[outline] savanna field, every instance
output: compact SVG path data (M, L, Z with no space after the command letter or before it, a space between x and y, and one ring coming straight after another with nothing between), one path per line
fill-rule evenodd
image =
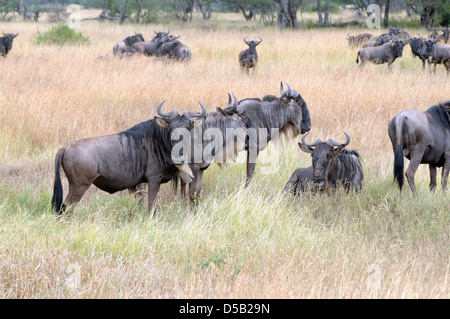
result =
M0 61L0 298L450 298L450 196L440 188L440 168L436 193L429 192L429 169L421 165L415 177L419 195L414 198L407 184L402 194L393 182L393 152L387 129L388 122L399 111L412 108L424 111L431 106L450 99L450 80L443 66L438 66L436 74L422 71L422 61L412 57L410 46L406 44L402 57L394 62L392 73L383 65L368 64L363 71L355 63L357 50L347 48L346 33L366 33L368 29L302 29L293 31L263 26L255 22L245 23L240 15L215 15L208 23L198 19L189 24L137 25L83 21L79 30L92 41L87 45L37 45L34 41L37 31L44 32L53 25L46 23L0 23L2 31L19 33L7 58ZM283 192L283 187L296 168L311 166L311 156L298 149L299 138L268 147L261 155L250 187L244 188L245 175L244 152L237 162L221 170L215 163L204 174L201 199L197 208L191 209L187 201L173 195L170 183L163 184L157 198L155 217L148 216L146 201L142 205L126 191L110 195L92 186L77 206L71 219L57 219L51 207L54 173L54 158L59 148L76 139L117 133L155 116L157 105L165 99L164 110L200 111L199 100L211 111L227 105L229 91L240 99L279 93L281 81L287 81L307 101L313 127L307 141L332 139L345 142L344 130L352 137L348 149L357 149L362 156L365 180L361 193L314 194L308 191L297 198ZM191 48L192 58L189 64L175 63L142 56L120 59L112 57L112 44L138 31L148 40L159 30L179 31L181 41ZM258 46L259 66L248 76L240 70L237 56L246 46L242 39L246 36L264 41ZM412 35L427 34L426 30L407 30ZM62 172L64 195L69 187ZM379 35L387 30L368 30ZM107 55L107 59L97 59L98 54Z

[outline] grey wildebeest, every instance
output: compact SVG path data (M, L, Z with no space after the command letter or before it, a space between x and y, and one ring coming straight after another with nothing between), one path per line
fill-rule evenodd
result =
M344 132L347 139L345 143L340 143L328 138L327 143L318 139L312 144L305 143L306 137L309 133L305 134L302 138L302 143L299 143L299 147L303 152L310 153L312 157L312 166L305 168L297 169L293 174L285 186L285 191L292 191L296 196L300 192L308 189L319 190L335 190L340 184L347 192L351 190L360 191L362 187L364 179L364 175L359 153L354 150L348 150L344 149L350 142L350 136Z
M421 38L411 38L410 43L411 49L413 56L417 56L422 62L423 64L422 66L424 71L425 69L425 64L431 54L431 51L433 40L420 37ZM431 67L429 62L429 67Z
M167 36L170 34L167 32L154 32L157 34L151 39L153 40L149 41L137 42L132 45L132 48L138 53L144 54L146 56L153 56L157 54L157 50L161 44L167 41Z
M358 51L357 56L356 63L359 63L359 58L361 59L360 68L363 68L368 61L369 61L375 64L379 64L388 63L388 68L391 69L391 65L397 58L402 56L403 48L406 43L402 40L396 40L393 42L389 42L379 46L371 47L364 48Z
M201 191L201 184L203 173L211 164L213 160L220 166L233 162L239 152L245 149L247 133L247 118L240 112L236 109L237 101L235 96L235 104L231 103L231 97L229 94L229 99L227 107L231 107L231 110L225 111L218 107L216 112L208 112L202 126L198 126L193 132L191 139L191 150L189 158L190 160L189 165L191 169L193 177L189 185L189 198L191 203L195 203ZM186 182L181 178L181 195L185 196L186 186Z
M433 40L430 44L429 42L428 45L429 49L431 46L431 53L429 56L429 62L430 64L434 64L433 71L435 74L436 70L436 65L439 64L443 64L445 67L447 72L447 76L450 72L450 45L445 44L437 43L436 44L437 40ZM430 70L431 72L431 67Z
M133 54L137 51L133 48L133 44L137 42L141 42L145 41L141 33L135 33L134 35L126 37L125 39L121 41L114 44L113 49L113 55L115 56L119 56L121 57Z
M175 60L185 62L189 62L191 58L192 54L190 48L177 39L181 37L178 33L178 36L168 35L164 43L160 45L157 51L156 55L160 57L166 57Z
M239 62L241 69L245 70L248 74L250 68L255 68L257 64L258 60L258 55L256 50L256 46L257 46L262 42L262 38L260 36L259 39L261 40L247 40L247 36L246 38L245 36L244 41L248 46L249 48L241 51L239 55Z
M373 35L369 33L364 33L353 36L348 33L347 32L347 36L348 46L349 48L356 47L363 45L373 38Z
M4 36L2 37L0 37L0 54L2 57L6 57L9 51L12 49L13 39L19 35L18 31L16 34L10 33L6 33L2 32Z
M402 111L393 117L388 124L388 131L394 153L394 178L398 183L401 191L404 181L404 156L411 161L405 173L406 178L413 193L417 194L414 178L416 171L420 164L429 164L430 176L430 189L434 191L437 185L436 178L437 167L442 167L442 188L446 191L447 180L450 168L450 101L433 106L424 112L412 109Z
M223 111L227 112L236 109L238 113L244 115L248 120L248 140L246 144L247 158L247 167L246 186L248 186L255 171L258 154L265 149L270 141L274 139L287 138L294 138L301 134L308 132L311 128L311 120L308 108L306 103L298 91L294 90L287 84L288 88L285 92L281 81L280 94L282 95L278 98L270 95L266 96L262 99L252 98L241 100L236 106L228 107Z
M131 189L142 183L148 183L148 208L150 213L161 184L170 181L175 174L179 174L182 178L190 181L192 174L186 160L186 154L180 151L174 159L172 149L177 142L172 139L172 133L179 129L190 131L190 130L204 121L206 111L203 107L201 114L190 115L185 111L182 116L175 111L166 114L161 111L163 101L157 108L157 116L150 120L138 124L125 131L115 134L78 140L63 147L57 152L55 160L55 176L52 206L60 215L67 207L71 206L67 216L72 214L74 204L78 203L92 183L102 190L111 193L127 189ZM60 167L62 167L69 182L69 190L63 205L63 192L60 175Z

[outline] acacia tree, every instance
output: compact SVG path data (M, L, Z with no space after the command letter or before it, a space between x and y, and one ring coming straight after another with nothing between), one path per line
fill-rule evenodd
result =
M273 0L278 4L279 8L277 23L280 26L297 29L298 28L297 15L298 8L301 6L303 0Z

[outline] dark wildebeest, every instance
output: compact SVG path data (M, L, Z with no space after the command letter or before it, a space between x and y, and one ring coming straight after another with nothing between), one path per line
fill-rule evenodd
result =
M148 197L149 213L151 211L161 183L169 182L176 173L189 182L192 175L186 160L186 154L181 151L173 157L172 150L176 142L172 138L172 133L179 129L190 131L194 127L202 124L206 111L203 107L202 112L191 117L186 111L182 116L175 111L165 114L161 110L163 102L157 107L157 116L153 119L140 123L121 133L98 137L82 139L71 143L61 148L58 152L55 159L55 172L54 191L52 201L53 208L60 214L70 205L69 217L72 213L74 204L78 202L91 184L107 192L112 193L126 189L133 188L142 183L148 183ZM69 182L69 192L63 205L63 192L60 175L61 165Z
M178 36L168 35L166 40L159 47L156 55L160 57L167 57L167 58L184 62L189 62L192 55L191 51L188 46L187 46L177 39L181 37L178 33Z
M231 96L229 95L228 107L232 109L225 111L218 107L216 112L210 112L206 114L206 118L201 127L200 126L195 129L192 136L190 159L189 165L191 169L193 177L189 185L189 198L191 203L195 203L201 191L201 186L202 176L205 170L209 167L213 160L220 166L233 162L240 151L244 150L247 136L247 119L242 113L237 110L237 100L235 96L235 104L231 103ZM181 179L181 194L185 197L185 181Z
M450 168L450 100L445 103L433 106L424 112L417 110L404 110L393 117L388 124L388 132L392 143L394 154L394 178L398 183L401 191L404 181L404 157L408 158L410 162L405 174L413 194L417 194L414 180L414 176L419 164L429 164L430 174L430 189L434 191L437 185L436 178L436 171L437 167L443 167L442 172L442 189L446 189L448 175Z
M439 43L435 43L437 42L437 40L433 40L431 44L429 42L428 45L429 49L431 46L431 53L429 57L429 63L434 65L433 71L435 74L436 70L436 65L439 64L443 64L445 67L447 71L447 76L450 72L450 45L443 44ZM430 70L431 72L431 67Z
M413 56L417 56L422 62L423 64L422 66L424 71L425 69L425 64L431 54L431 51L433 40L420 37L421 38L411 38L410 43L411 49ZM431 69L431 66L429 62L428 64Z
M259 37L260 40L247 40L247 36L246 38L245 36L244 41L248 46L249 48L244 50L240 52L239 57L239 62L241 69L245 70L248 74L250 68L255 68L257 64L258 60L258 55L256 50L256 46L260 44L263 38Z
M294 138L311 130L311 120L308 108L306 103L298 91L294 90L287 84L288 88L285 92L281 81L280 93L281 95L278 99L271 96L266 96L261 100L257 98L253 98L241 100L235 108L237 111L248 119L248 141L246 146L247 156L247 167L246 186L248 186L255 171L258 154L266 148L269 142L273 139L279 139L285 137ZM231 107L227 107L224 111L229 111Z
M151 39L153 40L149 41L137 42L132 45L132 48L138 53L144 54L146 56L153 56L157 54L157 50L161 44L167 41L167 36L170 34L167 32L154 32L157 34Z
M347 150L343 149L350 143L350 136L344 132L347 139L345 143L339 143L329 138L327 142L323 142L319 139L311 144L305 142L306 137L309 133L305 134L302 138L302 143L299 143L300 150L311 154L312 158L312 166L307 168L301 168L296 170L285 186L285 191L293 191L296 196L299 191L303 191L309 188L316 190L331 190L335 189L341 184L347 192L351 190L360 191L362 187L364 178L362 166L359 153L354 150Z
M403 48L405 44L404 40L395 40L393 43L389 42L379 46L374 47L370 47L364 48L357 52L357 56L356 63L360 63L358 58L361 58L361 63L358 67L363 68L368 61L369 61L375 64L379 64L388 63L388 68L391 69L391 65L397 58L402 56Z
M6 33L2 32L4 36L5 37L0 37L0 55L3 57L5 57L12 48L13 39L18 36L19 33L17 32L16 34L10 33Z
M137 51L133 48L133 44L137 42L141 42L145 41L141 33L135 33L135 35L129 36L127 37L123 40L114 44L113 49L113 55L122 57L128 55L133 54Z

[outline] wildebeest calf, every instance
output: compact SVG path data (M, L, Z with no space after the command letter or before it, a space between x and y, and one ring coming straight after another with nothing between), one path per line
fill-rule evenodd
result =
M331 190L335 189L341 184L346 191L354 190L357 191L361 190L364 178L362 166L359 153L354 150L347 150L343 149L350 143L350 136L344 132L347 138L346 142L342 143L336 142L329 138L327 142L323 142L319 139L312 144L305 143L305 139L309 132L302 137L302 143L299 143L299 147L303 151L311 154L312 158L312 167L297 169L286 184L285 191L293 191L294 195L309 188L316 190Z

